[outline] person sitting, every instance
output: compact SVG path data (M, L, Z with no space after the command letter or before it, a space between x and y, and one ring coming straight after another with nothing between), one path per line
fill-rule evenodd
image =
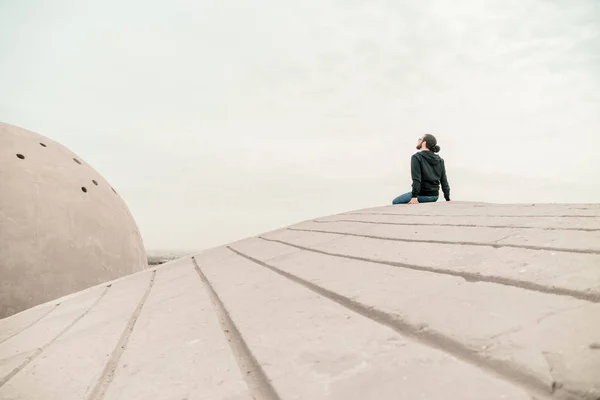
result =
M441 150L435 137L429 133L418 139L417 149L420 151L414 154L411 159L412 191L396 197L391 204L414 204L432 202L438 201L440 184L446 201L450 201L450 187L448 182L444 160L437 153Z

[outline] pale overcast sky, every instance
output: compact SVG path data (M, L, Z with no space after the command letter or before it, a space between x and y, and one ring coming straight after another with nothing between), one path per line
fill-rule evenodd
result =
M504 202L600 202L599 146L600 142L600 2L596 0L402 0L287 0L171 1L0 0L0 120L46 135L74 150L110 181L127 202L139 225L149 250L199 250L314 217L366 207L389 204L396 195L410 190L410 157L419 136L429 131L437 136L447 163L453 200Z

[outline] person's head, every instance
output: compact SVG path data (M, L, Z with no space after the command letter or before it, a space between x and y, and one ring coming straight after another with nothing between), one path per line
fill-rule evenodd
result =
M419 150L431 151L435 153L437 153L440 151L440 147L441 146L437 145L437 140L433 135L429 134L426 134L419 138L418 143L416 148Z

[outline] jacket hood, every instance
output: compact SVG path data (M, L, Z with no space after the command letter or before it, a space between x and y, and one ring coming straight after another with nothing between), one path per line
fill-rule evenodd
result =
M436 165L441 162L441 158L438 154L434 153L431 151L422 151L418 153L417 153L420 158L425 160L431 165Z

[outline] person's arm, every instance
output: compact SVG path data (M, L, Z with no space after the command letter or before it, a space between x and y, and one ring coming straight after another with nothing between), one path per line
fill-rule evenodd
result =
M417 198L420 192L421 186L421 166L419 161L415 154L411 159L411 165L412 187L412 198Z
M446 163L442 162L442 169L441 182L442 190L444 194L446 201L450 201L450 187L448 181L446 171L445 164Z

